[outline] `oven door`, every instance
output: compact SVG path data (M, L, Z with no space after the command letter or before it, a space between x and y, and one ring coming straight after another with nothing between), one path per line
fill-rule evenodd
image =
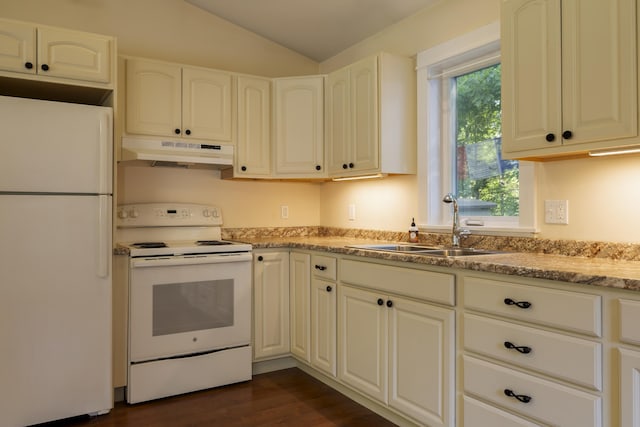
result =
M130 265L130 362L139 362L210 351L250 344L251 294L251 253L230 253L223 254L163 257L132 258Z

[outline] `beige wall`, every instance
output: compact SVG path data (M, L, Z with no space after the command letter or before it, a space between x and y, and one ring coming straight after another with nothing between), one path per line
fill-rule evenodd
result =
M622 157L618 158L569 160L541 163L537 180L537 213L541 237L556 239L569 239L640 243L640 228L635 224L640 214L640 157ZM321 64L321 72L329 72L375 52L382 51L412 55L450 39L495 21L499 20L500 0L443 0L432 7L350 48ZM416 199L417 183L415 177L392 177L379 182L359 182L324 184L321 194L321 223L326 226L365 228L377 228L398 231L407 230L411 216L416 215L417 208ZM544 224L544 199L565 199L569 201L569 225ZM348 221L347 205L354 202L359 215L356 221Z
M444 0L319 64L224 21L216 18L181 0L1 0L0 16L118 36L119 49L122 54L144 56L265 76L303 75L330 71L378 51L412 55L454 37L499 19L500 0ZM252 181L240 182L221 181L206 171L140 168L120 168L120 202L160 201L165 200L219 204L223 210L226 226L279 226L318 225L403 231L407 229L411 217L417 214L416 177L391 177L376 181L315 184ZM541 164L537 184L538 217L543 218L543 200L548 199L569 199L569 225L540 225L542 237L639 243L640 229L635 223L640 213L640 157L621 158L572 160ZM281 205L288 205L290 218L284 221L279 218ZM348 221L348 204L356 205L356 221Z

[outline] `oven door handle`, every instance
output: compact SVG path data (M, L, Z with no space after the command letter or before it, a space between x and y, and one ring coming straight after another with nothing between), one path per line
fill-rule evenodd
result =
M215 264L237 262L247 262L252 260L252 256L250 252L237 252L239 253L209 254L201 254L173 256L167 256L139 258L132 258L131 263L131 267L147 267L170 266L190 265L201 264Z

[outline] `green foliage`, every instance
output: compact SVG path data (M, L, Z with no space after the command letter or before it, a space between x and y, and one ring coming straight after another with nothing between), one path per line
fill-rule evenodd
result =
M501 81L500 64L492 66L457 77L455 98L456 112L456 141L458 157L462 156L457 163L457 194L460 199L472 199L495 203L495 207L491 208L491 214L499 216L517 216L519 212L519 172L517 162L501 161L500 151L501 145Z

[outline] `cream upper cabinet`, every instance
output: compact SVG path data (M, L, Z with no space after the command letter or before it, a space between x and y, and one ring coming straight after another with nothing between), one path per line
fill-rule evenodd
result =
M85 82L107 84L112 83L114 77L113 67L115 63L115 38L89 33L36 25L30 23L7 20L0 20L0 71L14 72L41 77L48 77L81 81Z
M327 155L328 171L330 176L351 176L378 173L389 173L406 174L415 173L416 157L416 80L413 59L382 53L375 56L367 58L329 74L327 81Z
M126 133L163 136L232 142L232 76L228 73L200 68L186 67L176 64L137 59L128 59L126 65Z
M506 158L532 159L572 154L597 149L638 143L638 73L637 69L638 39L636 33L637 13L635 0L504 0L502 6L502 73L503 151Z
M279 177L302 178L320 178L326 175L324 168L324 76L310 76L306 77L283 78L274 80L274 123L275 167L274 176Z
M254 324L253 341L254 359L258 360L286 356L290 351L289 304L289 251L254 251L253 273L254 277L254 293L253 297L254 311Z
M237 80L238 130L238 136L234 174L239 177L256 178L269 177L271 172L271 79L245 76L239 76Z

